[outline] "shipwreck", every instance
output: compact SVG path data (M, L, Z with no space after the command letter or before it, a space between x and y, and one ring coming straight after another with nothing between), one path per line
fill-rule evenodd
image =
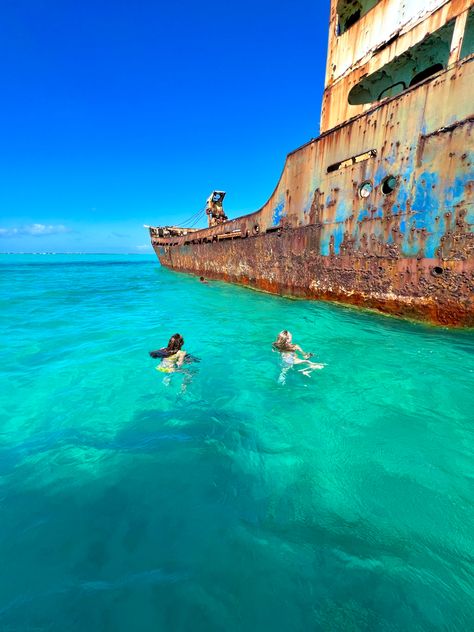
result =
M278 185L264 206L255 212L229 220L224 211L225 191L213 191L205 205L209 227L201 229L174 226L149 228L152 244L161 264L172 269L229 281L277 294L335 301L443 325L474 326L474 172L473 168L474 0L331 0L327 65L319 136L288 154Z

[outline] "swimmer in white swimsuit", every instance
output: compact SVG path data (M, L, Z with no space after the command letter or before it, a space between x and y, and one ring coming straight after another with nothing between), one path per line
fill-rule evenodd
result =
M287 330L283 330L278 335L277 339L273 344L273 348L281 354L282 368L278 382L285 385L287 372L295 365L301 365L299 372L303 373L305 376L310 377L313 370L318 369L323 369L325 365L323 364L311 362L309 359L313 354L305 353L300 346L292 343L292 334ZM302 358L298 357L297 353L301 354Z

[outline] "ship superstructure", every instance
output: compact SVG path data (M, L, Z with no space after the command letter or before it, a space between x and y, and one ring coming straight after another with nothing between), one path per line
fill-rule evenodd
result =
M474 172L473 168L474 0L332 0L326 78L319 137L290 153L273 194L259 211L227 221L220 198L221 217L205 230L180 229L165 235L162 228L150 228L151 242L163 266L234 282L279 294L338 301L441 324L474 326Z

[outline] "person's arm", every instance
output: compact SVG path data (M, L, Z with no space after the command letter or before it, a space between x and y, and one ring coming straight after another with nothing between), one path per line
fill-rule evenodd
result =
M178 353L178 357L176 363L177 368L180 368L182 365L186 356L186 352L184 351L179 351Z
M300 346L298 345L294 345L294 350L299 352L301 353L303 357L307 359L307 358L311 357L311 354L304 352Z

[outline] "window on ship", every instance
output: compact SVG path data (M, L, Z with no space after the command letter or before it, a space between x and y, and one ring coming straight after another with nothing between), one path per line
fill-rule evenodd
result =
M451 21L399 56L394 59L378 71L364 78L350 91L348 99L350 105L357 105L375 102L387 97L395 96L407 88L415 85L447 67L454 28L455 20Z
M338 19L338 35L340 35L349 29L354 24L370 11L381 0L339 0L337 7Z
M470 55L474 53L474 9L470 9L467 20L462 44L460 57L461 59Z

